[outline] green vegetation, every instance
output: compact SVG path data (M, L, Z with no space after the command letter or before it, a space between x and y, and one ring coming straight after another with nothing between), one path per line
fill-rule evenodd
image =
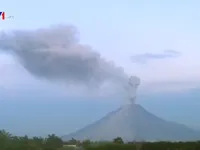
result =
M1 129L0 134L0 150L84 150L136 150L200 150L200 141L188 142L133 142L125 143L121 137L118 137L114 139L113 138L113 142L92 142L88 140L82 141L82 142L75 139L72 139L66 142L64 142L57 136L53 134L45 138L37 137L30 138L27 136L22 137L16 136L13 135Z

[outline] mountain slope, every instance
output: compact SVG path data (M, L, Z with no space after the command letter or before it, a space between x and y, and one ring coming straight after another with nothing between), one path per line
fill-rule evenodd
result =
M150 141L161 140L179 140L183 141L188 140L200 140L200 132L195 131L183 125L167 121L164 120L148 112L142 107L136 104L131 104L122 107L117 110L110 113L98 121L76 132L66 136L61 137L64 141L73 138L81 140L87 139L94 140L111 140L118 136L122 137L125 141L142 140Z

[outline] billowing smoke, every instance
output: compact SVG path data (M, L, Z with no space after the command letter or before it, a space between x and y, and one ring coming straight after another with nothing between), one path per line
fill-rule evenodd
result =
M128 95L128 98L126 99L128 99L130 104L135 104L137 94L135 93L137 93L137 89L140 84L140 78L139 78L136 76L131 76L129 79L129 80L126 86L125 85L125 89Z
M2 32L0 38L0 49L10 53L16 55L22 65L28 72L37 77L44 78L52 81L56 81L63 82L67 84L72 84L85 85L89 87L99 87L104 84L107 83L123 84L123 83L128 81L128 76L124 73L123 68L115 66L114 62L107 61L103 58L102 58L100 54L93 50L90 46L86 45L80 44L79 39L79 34L77 30L74 26L64 25L57 25L47 28L43 28L35 30L16 30L9 32Z

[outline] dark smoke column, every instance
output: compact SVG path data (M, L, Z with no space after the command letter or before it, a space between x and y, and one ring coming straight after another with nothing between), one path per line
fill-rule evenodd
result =
M125 88L127 92L128 96L128 99L131 104L135 104L136 99L136 95L138 87L140 84L140 78L139 78L136 76L131 76L128 81L128 83Z

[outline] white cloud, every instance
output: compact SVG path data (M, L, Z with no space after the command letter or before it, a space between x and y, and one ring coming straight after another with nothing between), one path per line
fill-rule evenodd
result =
M182 54L178 52L173 50L166 50L161 53L144 53L131 56L131 61L134 63L140 63L144 64L148 62L150 60L162 59L173 58L179 57Z
M185 55L181 57L176 59L166 60L162 60L152 63L151 63L145 67L144 65L144 67L140 69L142 74L149 78L149 80L158 81L181 81L200 81L200 70L198 69L200 66L200 60L199 62L197 56L193 56Z
M145 64L131 63L130 55L123 56L123 54L120 58L119 56L113 57L111 57L118 61L115 62L118 62L123 66L126 72L130 75L136 75L140 77L141 79L141 83L140 90L144 89L149 91L166 92L172 91L173 92L189 90L192 88L199 88L200 86L200 59L199 61L200 52L194 49L192 50L184 49L182 50L178 49L181 54L179 57L167 59L158 59L152 60L149 62ZM143 51L144 53L148 52L149 53L159 53L159 51ZM109 58L108 56L107 54L107 58Z
M192 54L193 53L187 54L182 53L184 54L183 55L175 59L165 59L152 62L145 65L139 65L133 64L133 69L134 67L136 71L138 76L140 76L143 81L144 85L152 85L148 88L152 87L153 89L180 90L185 89L196 88L200 86L200 69L199 71L200 65L199 57L198 53Z

